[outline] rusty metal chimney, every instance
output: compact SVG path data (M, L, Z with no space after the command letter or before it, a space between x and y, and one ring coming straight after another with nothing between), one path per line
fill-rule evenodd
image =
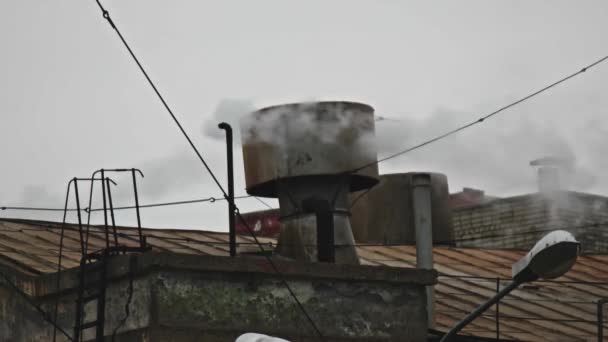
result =
M325 256L327 244L331 244L333 260L337 263L359 264L349 219L349 193L369 188L378 182L374 168L365 169L355 173L349 172L361 166L375 162L377 158L375 146L373 108L365 104L350 102L316 102L281 105L261 109L242 119L241 126L246 184L248 193L255 196L279 198L282 227L276 251L281 255L303 261L319 261L318 250ZM333 243L327 238L326 229L332 229L331 221L327 223L328 212L333 216Z

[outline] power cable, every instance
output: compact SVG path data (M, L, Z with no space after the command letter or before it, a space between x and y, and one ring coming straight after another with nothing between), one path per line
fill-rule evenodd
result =
M167 103L147 73L113 21L108 11L102 5L100 0L95 0L102 12L102 15L114 30L148 82L179 129L188 142L190 146L197 156L225 198L230 201L229 197L219 181L192 141ZM270 257L264 253L269 263L275 272L282 277L283 283L304 315L319 337L323 341L325 340L322 334L297 297ZM237 208L235 213L243 223L252 236L256 243L259 242L253 231L249 226L240 213ZM236 207L233 200L231 204L235 209ZM261 251L264 251L263 247L259 245Z
M217 201L223 201L227 199L220 197L208 197L210 198L198 199L186 200L170 202L164 202L140 205L139 208L145 208L158 207L178 205L198 203L208 202L213 203ZM1 206L0 210L13 210L36 211L59 211L63 212L64 210L72 212L78 210L74 208L63 209L59 208L35 207L16 206ZM120 207L114 207L113 210L118 210L135 209L137 206L124 206ZM103 208L96 208L94 209L84 208L80 211L89 212L103 211ZM240 196L236 196L235 199L243 199L252 197L254 196L248 195L242 195Z
M536 321L564 322L565 323L592 323L594 324L598 322L591 320L580 319L550 318L536 317L514 316L510 315L500 314L500 319L511 320ZM442 313L457 313L455 312L464 313L469 313L469 311L462 309L454 309L450 310L439 310L435 312ZM485 314L480 317L485 317L493 319L496 317L491 314Z
M608 60L608 55L607 55L586 66L581 69L554 82L526 96L508 104L490 113L483 116L476 120L442 134L436 137L406 149L397 152L373 162L364 165L351 171L351 173L354 173L388 160L392 159L418 149L435 142L457 133L468 128L481 123L490 118L504 111L528 100L560 84L581 74L603 62Z
M369 193L373 188L374 187L370 187L361 192L355 199L351 201L349 209L350 211L356 204L356 203Z
M207 202L213 203L217 201L221 201L226 200L226 198L210 197L211 198L203 199L185 200L179 201L150 204L140 205L139 208L145 208L158 207L178 205L198 203ZM115 210L135 209L137 206L123 206L121 207L114 207L114 211ZM244 195L242 196L236 196L235 199L241 199L253 197L249 195ZM83 209L86 211L88 210L92 212L99 211L104 211L100 208L90 210L87 208Z
M10 287L26 301L30 305L35 308L37 312L41 315L44 320L52 325L56 329L60 331L69 341L73 341L73 338L61 327L52 319L52 317L33 301L31 297L24 292L14 283L12 281L6 274L0 271L0 275Z
M555 230L568 230L587 229L608 226L608 221L599 221L586 224L576 225L567 225L555 227L531 230L520 232L498 234L494 233L465 238L447 240L434 242L437 245L452 245L462 242L471 242L495 238L518 236L535 235L539 233L548 232ZM229 245L228 241L209 241L199 240L195 238L167 237L154 235L154 229L150 229L150 233L145 236L150 239L155 239L190 242L213 245ZM389 247L410 246L414 244L414 241L408 242L389 243L385 242L377 243L372 242L368 243L358 243L354 245L357 247ZM8 229L4 227L0 227L0 232L42 231L41 230L53 232L53 228L28 228ZM137 234L131 234L122 232L118 232L118 237L137 237ZM257 245L257 242L237 242L237 245ZM273 247L275 243L271 242L266 242L262 244L268 247ZM64 229L72 231L77 231L77 229L66 225ZM305 244L304 246L311 247L317 246L316 244L312 245ZM117 227L123 229L132 229L127 227ZM205 232L208 233L214 233L221 234L221 232ZM45 249L50 251L57 249ZM335 246L346 246L339 244ZM264 237L268 239L273 237ZM8 219L0 219L5 221ZM297 245L302 247L302 244Z
M64 210L65 209L55 208L36 207L32 207L12 206L1 206L0 210L6 211L4 210L15 210L36 211L58 211L63 212ZM67 211L76 211L76 209L70 209L67 209Z
M223 194L226 198L228 197L221 184L189 136L156 86L132 50L130 46L124 38L122 34L113 21L108 11L103 6L99 0L96 1L102 13L102 15L114 30L115 31L125 47L153 90L176 125L209 174L217 186L221 189Z
M256 196L251 196L253 197L258 201L268 208L270 209L274 209L273 207L266 202L260 198Z

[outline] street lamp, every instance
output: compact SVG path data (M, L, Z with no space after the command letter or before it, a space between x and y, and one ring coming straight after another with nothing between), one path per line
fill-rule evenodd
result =
M561 276L567 272L575 262L579 253L580 244L571 233L561 230L557 230L547 234L535 244L533 248L521 259L512 265L512 273L513 281L494 296L471 313L447 332L441 340L441 342L446 342L451 340L459 331L506 295L523 283L534 281L540 278L545 279L553 279Z

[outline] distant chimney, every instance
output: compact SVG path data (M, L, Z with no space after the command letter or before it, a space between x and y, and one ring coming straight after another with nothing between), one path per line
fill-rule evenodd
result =
M359 167L374 163L377 159L374 141L374 108L364 104L351 102L317 102L310 103L279 105L258 110L242 120L243 150L247 192L255 196L279 198L282 228L278 239L277 254L303 261L325 261L349 264L359 264L352 230L349 221L350 207L348 197L350 192L366 190L377 183L377 169L373 167L354 172ZM333 237L327 234L333 230Z
M562 181L561 179L562 169L567 163L567 161L563 159L555 157L542 157L544 158L537 159L530 162L530 165L537 167L537 181L538 191L542 193L548 193L560 190L562 189Z

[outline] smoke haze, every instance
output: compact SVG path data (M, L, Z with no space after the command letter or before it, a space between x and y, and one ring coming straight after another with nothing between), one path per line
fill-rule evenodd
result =
M261 107L305 99L359 101L374 106L378 115L391 119L375 122L380 157L411 146L473 120L561 78L606 54L605 35L608 30L608 1L588 0L585 5L565 0L526 2L473 0L466 6L459 2L399 1L308 1L295 4L282 1L252 2L183 2L175 3L134 0L113 3L111 10L140 59L223 185L226 171L224 132L216 128L224 120L234 127L236 143L240 138L238 117ZM74 176L87 176L100 167L140 167L147 176L140 183L141 203L218 196L219 192L124 49L90 2L52 2L38 1L0 1L1 13L8 13L0 24L3 44L0 113L0 144L3 148L0 205L62 207L67 181ZM571 189L606 195L608 190L606 147L608 95L608 64L604 63L579 76L470 129L380 165L381 173L431 170L447 174L452 192L467 186L485 190L489 195L504 196L536 191L536 173L528 161L547 155L575 157ZM145 226L226 230L226 206L216 203L145 209L142 219ZM241 147L235 144L235 176L237 195L245 192ZM61 220L61 213L0 211L1 216ZM130 180L117 179L116 201L131 205ZM239 201L241 212L265 208L253 198Z

